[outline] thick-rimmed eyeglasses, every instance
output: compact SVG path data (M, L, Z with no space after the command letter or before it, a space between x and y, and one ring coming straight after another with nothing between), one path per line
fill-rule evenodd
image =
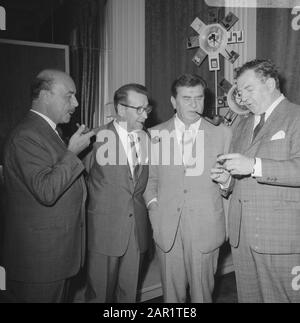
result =
M152 107L153 106L149 105L145 107L141 106L140 107L136 107L122 103L119 104L122 105L128 108L131 108L136 110L139 115L143 113L144 111L148 114L152 111Z

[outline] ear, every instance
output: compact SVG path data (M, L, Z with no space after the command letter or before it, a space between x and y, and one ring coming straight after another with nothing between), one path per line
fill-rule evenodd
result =
M270 92L274 91L276 87L276 82L274 78L270 77L271 78L267 79L266 84Z
M43 102L44 102L48 103L51 97L51 92L46 90L41 90L39 96L39 98L43 100Z
M123 117L125 113L125 109L124 106L120 105L119 103L117 106L117 114L122 117Z
M173 105L174 110L176 110L177 104L176 105L176 100L172 95L170 100L171 100L172 107Z

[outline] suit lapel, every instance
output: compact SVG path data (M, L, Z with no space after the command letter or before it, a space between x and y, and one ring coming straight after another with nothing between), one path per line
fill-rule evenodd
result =
M60 139L58 135L55 131L50 125L47 121L37 114L31 111L29 111L29 118L33 120L33 121L39 129L39 131L40 131L46 134L47 138L48 138L52 141L56 142L61 148L66 149L66 144Z
M251 144L249 148L256 145L259 142L269 133L271 129L273 129L280 120L282 120L282 114L284 114L284 111L283 106L287 104L287 99L282 100L279 104L271 114L260 131L258 133L256 137L252 143ZM253 131L253 127L252 125L252 129L251 138L252 138Z

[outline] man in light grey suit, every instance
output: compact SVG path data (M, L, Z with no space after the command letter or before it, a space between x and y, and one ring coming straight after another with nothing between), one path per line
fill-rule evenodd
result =
M293 282L297 273L295 269L300 263L300 111L300 107L289 102L281 93L279 87L278 73L273 63L265 60L254 60L245 64L236 71L236 83L240 96L251 112L247 118L241 119L234 133L231 148L232 154L221 156L217 159L225 161L224 166L226 170L220 174L217 169L212 170L212 178L221 183L226 184L229 173L236 179L230 183L229 191L233 188L229 211L229 234L237 281L238 297L240 302L300 302L300 294Z
M149 215L153 230L155 243L160 265L164 297L164 302L186 302L188 285L190 290L190 298L192 302L211 302L211 295L214 285L214 276L217 266L219 248L225 238L225 220L222 197L217 184L210 179L210 169L214 165L217 155L228 151L231 137L231 131L223 125L216 127L201 117L204 106L204 94L206 87L205 82L197 75L186 74L181 76L173 83L171 102L177 114L169 120L151 129L152 142L148 184L144 195L149 211Z

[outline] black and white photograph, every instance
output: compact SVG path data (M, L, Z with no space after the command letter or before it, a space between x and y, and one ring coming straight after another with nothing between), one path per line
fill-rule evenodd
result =
M52 303L97 304L99 318L138 319L175 318L200 319L204 303L300 303L300 0L0 0L0 303Z

